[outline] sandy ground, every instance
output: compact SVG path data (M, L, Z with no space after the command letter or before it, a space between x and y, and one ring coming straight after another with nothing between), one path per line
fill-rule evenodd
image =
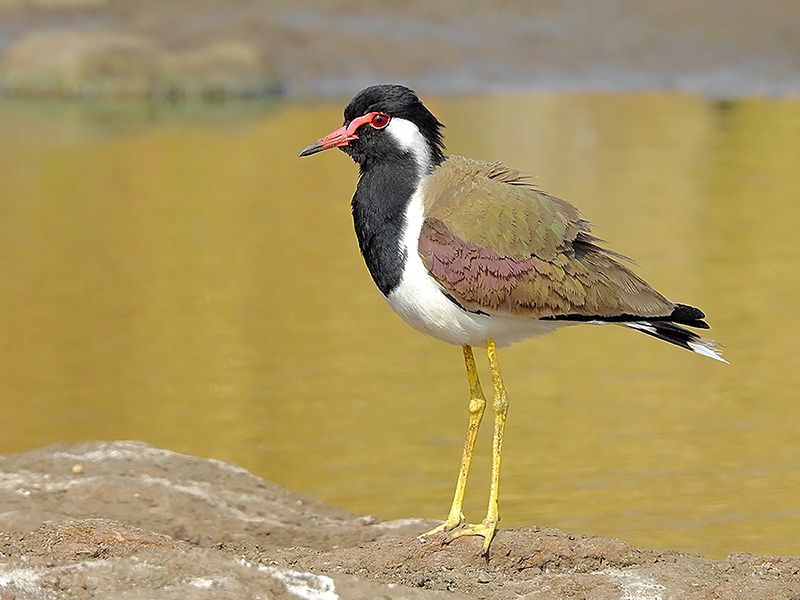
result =
M676 552L634 548L621 541L535 528L501 530L488 560L478 557L479 539L462 538L446 547L436 538L421 543L415 536L433 524L419 519L381 522L371 517L357 516L291 493L240 468L217 461L192 457L128 441L56 446L0 459L0 600L91 598L159 599L300 598L305 600L451 598L589 598L599 600L717 599L778 600L800 599L800 558L733 555L720 562Z
M361 0L173 0L0 0L0 93L22 96L160 98L256 96L279 92L348 95L364 84L390 80L404 82L430 93L544 89L590 90L679 89L724 96L799 93L800 85L800 10L795 0L675 0L668 2L537 0L441 0L397 0L380 2Z

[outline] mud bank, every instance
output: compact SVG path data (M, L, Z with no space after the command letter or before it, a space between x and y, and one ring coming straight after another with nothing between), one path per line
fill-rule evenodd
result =
M433 523L422 519L382 522L367 516L357 516L289 492L238 467L213 460L182 455L137 442L123 441L57 446L0 458L0 599L5 600L88 598L216 599L259 598L330 600L356 598L533 598L545 600L568 597L601 599L800 599L800 558L735 554L720 562L672 551L635 548L615 539L594 537L535 527L500 531L488 561L478 557L479 540L463 538L444 548L437 538L422 543L415 536Z

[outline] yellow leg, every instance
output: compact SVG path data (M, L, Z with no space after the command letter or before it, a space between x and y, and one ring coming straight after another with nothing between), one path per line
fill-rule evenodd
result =
M481 387L472 349L469 345L463 345L463 352L471 396L469 406L469 423L457 483L453 500L447 519L439 526L419 537L426 537L438 533L450 531L462 524L464 520L462 509L463 502L469 471L479 427L485 410L486 400Z
M494 399L493 403L494 421L494 428L492 458L492 466L490 492L486 518L479 524L470 524L450 533L448 541L467 535L475 535L483 537L482 554L487 555L492 541L494 537L499 519L498 500L499 494L499 481L502 449L505 425L508 407L508 401L497 357L495 344L493 340L487 340L487 350L494 386Z

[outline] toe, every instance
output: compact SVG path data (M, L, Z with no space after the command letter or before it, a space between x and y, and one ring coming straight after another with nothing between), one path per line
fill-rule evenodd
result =
M417 536L420 539L425 539L441 533L447 533L452 531L464 523L464 517L462 513L458 519L449 518L439 525L428 531Z

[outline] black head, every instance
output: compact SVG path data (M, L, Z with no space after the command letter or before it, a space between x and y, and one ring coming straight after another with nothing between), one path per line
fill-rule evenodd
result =
M338 147L352 157L363 169L371 164L413 157L422 168L430 168L440 163L444 157L443 150L442 125L411 89L400 85L382 84L363 89L349 103L344 111L344 126L301 151L300 156L307 156L326 149Z

